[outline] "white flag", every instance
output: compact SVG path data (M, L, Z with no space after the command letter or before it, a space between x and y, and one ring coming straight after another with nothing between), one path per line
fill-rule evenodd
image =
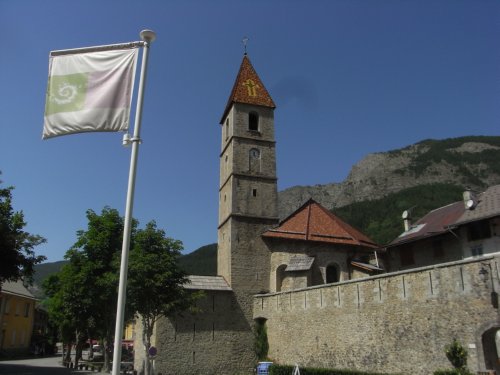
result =
M50 56L49 65L49 77L46 98L43 139L62 135L85 132L92 132L127 131L129 126L130 110L137 59L137 48L101 51Z

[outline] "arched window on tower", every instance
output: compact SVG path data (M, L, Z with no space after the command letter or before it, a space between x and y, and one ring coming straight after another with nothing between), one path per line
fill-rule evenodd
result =
M259 116L257 112L253 111L249 113L249 117L248 128L250 131L259 131Z
M340 278L338 266L335 264L331 264L326 267L326 283L334 283L340 281Z

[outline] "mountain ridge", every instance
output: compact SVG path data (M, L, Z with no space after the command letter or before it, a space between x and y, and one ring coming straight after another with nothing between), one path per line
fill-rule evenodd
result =
M332 209L361 201L379 199L401 190L419 185L425 185L437 183L449 183L478 190L500 183L500 136L467 136L440 140L427 139L400 149L368 154L351 168L350 173L343 182L309 186L294 186L283 190L278 193L280 218L285 218L299 207L307 200L312 198L327 208Z

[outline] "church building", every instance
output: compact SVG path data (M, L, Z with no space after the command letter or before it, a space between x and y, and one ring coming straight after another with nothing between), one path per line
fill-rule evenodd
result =
M158 352L155 368L168 374L221 374L252 373L257 361L254 349L254 296L261 293L276 292L347 280L376 273L382 270L375 261L377 244L311 199L280 223L278 215L278 206L274 120L275 103L251 63L249 57L245 54L220 122L221 130L218 243L217 276L190 276L191 283L185 287L194 290L203 290L206 296L197 304L201 313L187 314L157 322L155 341ZM136 367L140 365L141 359L136 360Z
M245 53L233 87L220 121L221 129L217 276L190 276L191 283L186 288L204 291L204 297L197 301L197 313L187 312L157 321L152 343L157 349L154 366L158 374L253 374L258 361L255 349L255 327L267 329L270 359L281 364L359 370L369 372L428 374L437 369L450 367L443 348L457 337L469 350L469 365L476 370L492 362L495 332L500 327L497 297L499 268L495 256L462 259L454 257L441 264L423 261L412 268L401 269L401 263L395 263L401 252L401 246L409 246L409 233L384 250L366 236L311 199L282 221L278 216L278 202L274 113L276 105ZM135 369L143 368L140 350L136 350ZM140 334L136 334L135 348L142 347ZM484 269L489 270L490 279L484 277ZM451 231L443 227L444 234Z

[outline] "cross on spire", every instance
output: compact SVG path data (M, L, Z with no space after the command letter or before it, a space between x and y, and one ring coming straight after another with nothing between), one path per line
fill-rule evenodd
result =
M243 86L246 86L248 91L248 95L252 97L256 97L257 95L257 89L261 87L257 84L251 79L247 79L243 84Z
M247 43L249 39L249 38L245 36L242 40L242 42L244 46L244 55L247 55Z

